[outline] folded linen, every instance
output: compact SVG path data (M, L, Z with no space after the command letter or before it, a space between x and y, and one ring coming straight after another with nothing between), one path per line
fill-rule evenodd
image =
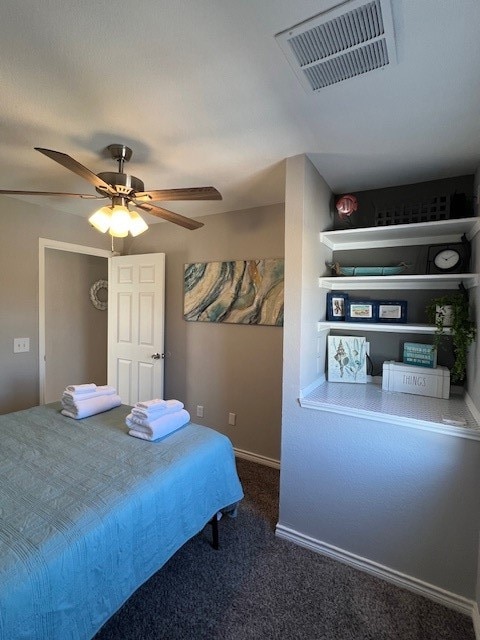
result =
M93 383L86 383L88 384L68 385L67 384L66 391L70 392L79 393L89 393L96 390L97 389L97 385Z
M144 426L148 426L148 420L144 418L137 416L131 412L126 417L125 421L127 425L128 426L132 428L136 428L136 425Z
M148 409L141 408L138 402L132 409L132 414L142 419L148 420L155 419L161 416L179 411L184 408L184 404L178 400L173 399L164 401L162 405L155 405Z
M128 434L134 437L136 437L145 440L152 441L152 438L148 435L139 431L133 429L129 429Z
M153 421L149 422L143 420L136 417L131 414L128 414L125 420L128 427L146 433L150 434L152 431L152 427L150 426ZM154 427L158 424L156 419Z
M85 400L93 397L97 397L103 395L113 395L117 393L115 387L107 385L100 385L102 386L97 386L95 391L88 392L74 392L65 390L63 393L62 399L74 401L78 399L79 400Z
M136 433L130 435L135 435L142 432L143 436L136 436L153 441L166 436L188 423L190 420L190 414L185 409L169 414L163 416L147 424L141 425L131 421L131 414L127 415L126 422L131 431L135 431Z
M83 400L76 401L73 405L64 405L62 401L62 414L75 419L80 419L104 412L113 408L121 405L121 399L119 395L115 394L109 394Z
M166 402L165 400L161 399L152 399L150 400L137 402L135 406L142 409L150 409L154 407L164 406Z

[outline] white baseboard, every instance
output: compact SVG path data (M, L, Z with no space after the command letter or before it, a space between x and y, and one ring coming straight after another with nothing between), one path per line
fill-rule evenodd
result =
M476 640L480 640L480 615L478 606L476 602L475 601L473 608L472 614L472 618Z
M448 607L472 617L478 640L480 640L480 620L478 616L478 609L475 602L464 597L442 589L434 585L422 581L375 562L300 533L278 523L275 531L277 536L324 555L376 576L396 585L419 594ZM474 617L474 605L477 613L477 621Z
M280 461L257 454L249 452L236 448L234 448L235 455L239 458L245 459L253 462L274 468L280 469Z

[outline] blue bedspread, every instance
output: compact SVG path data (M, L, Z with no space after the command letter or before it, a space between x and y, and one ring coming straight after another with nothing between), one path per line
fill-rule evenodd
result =
M241 500L243 494L236 470L232 446L228 438L208 428L190 423L161 441L153 443L128 436L124 420L130 408L123 406L78 422L60 415L57 403L0 416L0 639L70 640L91 638L101 626L139 586L161 567L186 541L200 531L216 512Z

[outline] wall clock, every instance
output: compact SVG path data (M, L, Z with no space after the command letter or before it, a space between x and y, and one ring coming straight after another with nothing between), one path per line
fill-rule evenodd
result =
M449 243L429 246L427 257L427 274L433 274L456 273L469 273L470 246L467 240L459 243Z

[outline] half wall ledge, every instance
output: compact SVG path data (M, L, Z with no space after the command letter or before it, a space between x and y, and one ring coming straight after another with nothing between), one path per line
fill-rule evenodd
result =
M463 396L452 394L449 400L382 390L381 383L376 380L366 384L324 382L299 399L301 407L389 423L393 425L397 425L437 432L458 437L480 441L480 415L468 395ZM443 423L443 417L452 418L463 418L466 422L466 427Z

